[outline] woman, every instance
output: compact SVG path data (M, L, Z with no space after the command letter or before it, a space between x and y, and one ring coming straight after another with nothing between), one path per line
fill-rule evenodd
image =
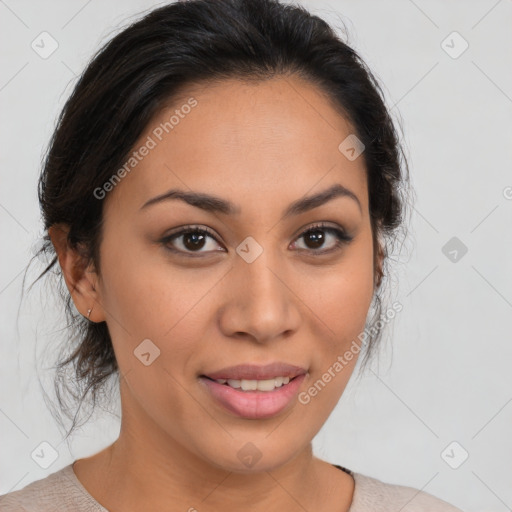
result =
M55 256L45 273L58 263L73 303L82 317L75 323L78 345L68 362L76 363L77 379L91 386L94 398L109 377L119 374L122 415L120 437L110 446L0 499L2 511L27 510L119 511L162 510L214 511L237 510L336 511L419 510L456 511L451 505L424 492L385 483L313 457L311 441L328 418L347 385L362 348L367 359L378 341L380 326L366 334L365 321L385 275L386 246L402 224L404 203L401 191L406 182L398 139L377 83L355 52L341 41L327 24L302 8L283 5L274 0L192 0L158 8L111 40L88 66L62 112L40 179L39 196L48 235L42 251Z

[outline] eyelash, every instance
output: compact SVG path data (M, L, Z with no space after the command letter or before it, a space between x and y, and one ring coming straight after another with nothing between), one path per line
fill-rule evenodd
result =
M334 252L339 250L352 241L353 237L349 235L341 229L335 228L324 223L318 223L311 226L297 237L296 241L312 232L317 231L324 231L334 235L337 239L334 247L326 250L302 249L298 251L308 252L317 255L321 255ZM171 248L169 242L186 234L196 234L207 235L212 238L220 245L220 244L213 232L209 229L204 227L187 226L179 231L170 235L165 237L160 241L168 251L189 257L203 257L204 253L191 251L187 252L179 249ZM207 250L205 253L211 252Z

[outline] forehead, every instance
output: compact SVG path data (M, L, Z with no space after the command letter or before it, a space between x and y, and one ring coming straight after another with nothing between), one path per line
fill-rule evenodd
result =
M339 183L355 192L366 210L366 173L363 157L350 161L337 149L341 142L354 131L350 124L335 108L321 90L297 77L283 77L259 82L244 82L237 80L225 80L214 84L200 83L187 88L167 106L159 111L151 121L133 149L139 153L137 161L113 192L129 211L138 210L147 200L172 188L188 189L218 195L240 205L242 210L252 200L258 202L260 207L270 207L277 202L286 204L303 195L326 188L334 183ZM151 149L142 152L143 145Z

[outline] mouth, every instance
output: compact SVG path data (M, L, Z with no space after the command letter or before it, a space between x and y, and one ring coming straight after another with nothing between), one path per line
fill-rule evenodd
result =
M228 412L238 417L246 419L264 419L276 416L289 409L294 403L301 385L306 377L306 372L291 378L287 376L278 376L271 379L214 379L209 376L201 375L199 379L206 390L209 397L217 405L221 407L224 412Z

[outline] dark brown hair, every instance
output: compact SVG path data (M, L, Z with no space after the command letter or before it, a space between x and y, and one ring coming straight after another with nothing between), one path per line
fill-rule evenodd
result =
M69 227L68 245L82 254L85 265L90 263L100 272L99 249L101 243L103 202L95 197L93 191L108 181L121 166L151 119L189 85L235 78L242 80L265 80L277 76L296 75L317 86L348 121L363 144L369 194L369 205L375 253L381 246L386 258L404 219L404 190L408 180L406 159L378 82L355 51L345 43L327 23L298 5L281 4L276 0L189 0L176 2L153 10L110 40L93 58L79 79L61 113L47 152L40 177L38 191L45 231L38 257L46 256L48 264L37 280L44 276L54 267L69 322L64 350L71 352L58 363L55 387L60 408L70 417L63 395L64 390L72 395L74 403L79 402L68 437L76 426L78 411L89 392L93 409L111 375L115 378L118 369L107 324L90 322L77 312L63 281L56 254L47 232L52 225L63 224ZM388 274L384 270L378 277L374 303L373 326L381 313L380 280ZM381 335L382 330L379 326L366 341L364 365ZM71 363L73 376L65 374Z

